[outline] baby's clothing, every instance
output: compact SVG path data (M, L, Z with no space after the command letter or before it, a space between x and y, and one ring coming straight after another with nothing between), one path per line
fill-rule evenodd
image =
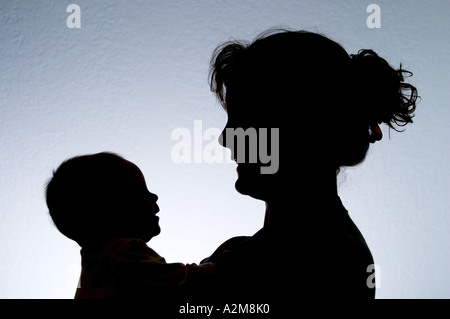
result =
M82 269L79 284L76 292L75 299L96 299L107 298L160 296L165 293L175 296L192 295L202 290L207 291L208 285L212 285L216 267L211 263L199 265L194 264L168 263L152 249L148 247L144 241L138 239L124 238L115 238L85 247L81 249Z

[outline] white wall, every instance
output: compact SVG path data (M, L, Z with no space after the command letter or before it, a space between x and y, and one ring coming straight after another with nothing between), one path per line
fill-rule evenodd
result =
M184 126L193 132L194 120L202 120L203 128L224 126L226 115L209 91L207 80L209 58L215 46L232 37L249 40L265 29L278 25L323 32L340 43L352 54L361 48L372 48L394 65L401 63L414 72L413 81L422 97L414 123L402 134L384 132L386 138L372 148L366 162L359 167L346 170L341 177L340 195L351 215L365 236L380 270L378 298L450 298L450 236L449 115L448 100L449 78L449 1L375 1L381 7L381 29L369 29L366 25L368 1L264 1L205 1L201 0L165 1L99 1L13 0L0 3L0 298L72 298L77 282L80 258L78 245L59 234L48 218L43 192L45 183L59 163L70 156L107 150L118 152L142 168L151 190L160 196L162 234L148 243L169 261L196 262L208 255L224 240L234 235L253 234L263 222L264 204L234 191L235 164L174 164L171 158L171 131ZM66 26L67 6L73 2L81 7L81 29L70 29Z

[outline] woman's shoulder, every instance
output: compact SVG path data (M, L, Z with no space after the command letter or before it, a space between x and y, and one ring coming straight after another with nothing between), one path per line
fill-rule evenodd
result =
M224 242L216 249L212 255L208 257L203 259L200 263L201 264L208 262L216 262L218 256L222 254L226 251L233 251L244 245L251 240L258 237L259 232L252 236L239 236L233 237L229 239Z

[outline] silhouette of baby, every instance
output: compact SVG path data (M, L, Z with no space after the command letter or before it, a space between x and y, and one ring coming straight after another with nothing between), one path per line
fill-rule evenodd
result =
M160 232L157 201L158 197L147 189L143 174L136 165L115 154L102 152L98 154L79 156L67 160L60 165L47 185L46 200L52 220L62 234L75 241L82 247L81 252L82 266L81 275L75 298L80 299L121 298L139 298L153 296L168 296L172 298L195 295L195 291L203 290L213 280L215 271L214 264L210 263L199 266L195 264L169 263L145 244Z

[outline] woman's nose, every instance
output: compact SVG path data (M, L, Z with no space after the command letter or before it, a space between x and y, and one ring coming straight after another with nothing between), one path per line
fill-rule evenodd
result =
M224 148L228 148L231 152L231 160L237 161L236 160L235 147L233 143L233 141L227 141L227 130L232 130L232 128L230 128L227 124L219 137L218 141L220 145L224 147ZM231 139L234 139L234 136L231 136Z
M226 147L225 143L225 139L226 129L225 127L224 129L221 133L219 137L218 141L221 146Z
M230 127L230 123L229 118L224 128L219 137L218 141L220 145L226 148L227 147L226 136L226 132L229 127Z

